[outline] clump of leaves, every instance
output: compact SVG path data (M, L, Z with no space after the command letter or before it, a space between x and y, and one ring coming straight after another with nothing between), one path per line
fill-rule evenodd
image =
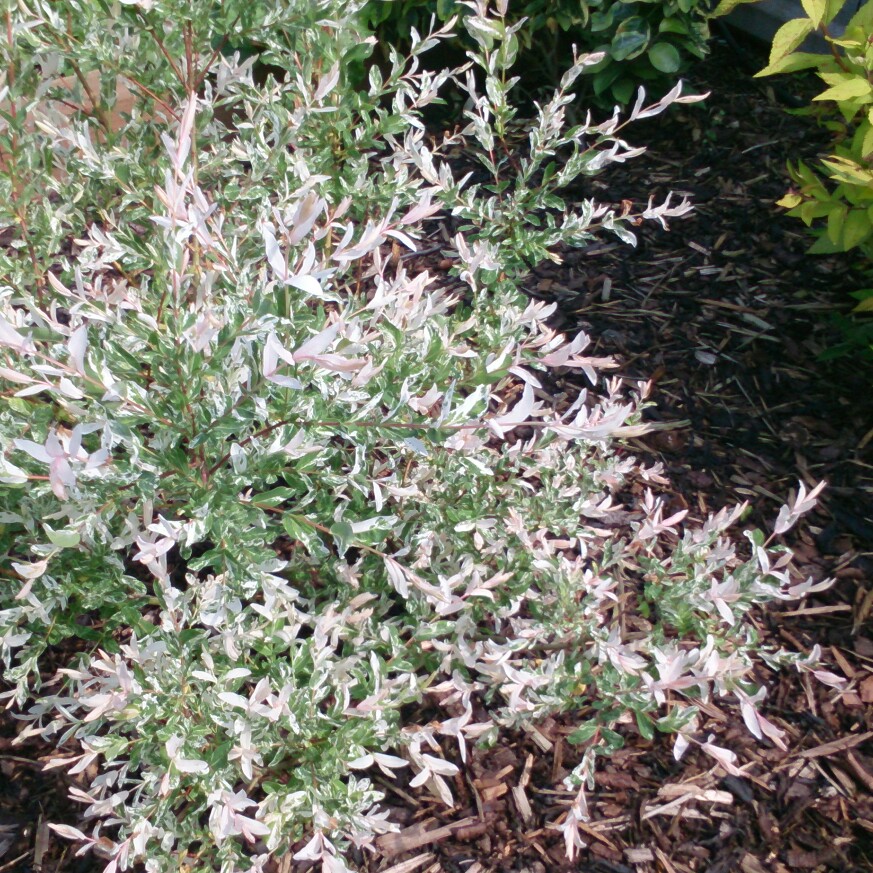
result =
M806 110L833 133L833 151L814 168L799 161L788 169L797 187L778 202L810 227L818 219L826 218L826 226L817 231L817 239L810 251L814 253L842 252L858 247L869 257L873 225L870 210L873 205L873 174L869 169L869 159L873 152L873 89L869 81L873 66L867 50L869 38L873 33L873 3L865 3L852 17L841 34L833 34L829 26L844 4L825 0L810 0L804 7L806 16L786 22L774 37L768 65L756 75L763 76L813 69L827 87L812 99L818 105ZM797 49L809 34L818 31L831 48L829 53L802 52Z
M812 99L812 105L797 112L811 116L833 135L829 152L816 163L788 162L788 173L794 184L777 203L812 229L815 239L809 250L813 255L854 251L862 271L869 274L873 243L873 174L870 163L873 156L873 87L870 82L873 62L868 46L873 33L873 2L862 4L843 27L835 21L845 6L844 0L809 0L803 4L804 16L786 22L773 37L768 65L756 75L760 77L813 70L826 87ZM864 355L870 332L864 313L873 312L873 289L863 288L852 293L859 302L853 310L857 315L836 319L845 341L828 350L826 358L843 354ZM809 35L818 33L827 45L828 52L801 51ZM737 5L733 0L724 0L716 11L722 13Z
M580 84L586 98L608 105L614 103L629 104L641 83L654 87L671 79L686 66L690 59L705 57L709 36L707 4L694 0L664 0L637 2L610 0L583 2L576 0L526 0L522 3L498 4L513 26L505 39L522 51L527 66L547 64L544 70L547 80L556 80L562 72L555 59L568 56L571 44L585 51L603 53L602 60L585 70L585 78ZM422 30L434 16L445 22L449 17L471 15L477 4L461 0L370 0L363 8L364 20L381 39L401 46L412 29Z
M560 825L571 859L578 851L596 759L621 744L620 725L677 733L676 756L693 743L735 773L735 757L704 730L696 703L715 694L733 696L753 734L781 743L781 731L757 711L765 692L752 678L758 656L812 670L814 661L762 650L746 614L755 604L816 589L789 576L788 555L775 541L813 502L802 490L769 538L755 532L745 560L723 536L739 509L693 523L656 496L664 475L615 450L618 438L639 434L642 396L598 375L614 362L585 355L589 337L557 335L546 323L555 306L525 299L518 287L530 264L606 230L632 243L632 225L682 215L690 205L665 203L622 211L559 196L571 180L636 156L617 117L566 128L573 83L598 56L578 56L555 95L526 126L526 146L511 146L506 23L480 3L467 23L477 43L469 68L427 73L418 57L450 33L450 26L426 35L358 90L349 69L358 61L360 4L333 0L318 3L23 0L7 13L0 215L13 241L1 252L0 323L2 548L9 580L0 600L0 650L9 703L25 708L26 729L57 744L56 765L86 780L72 790L87 824L55 824L55 831L109 857L107 873L143 862L147 871L255 871L286 854L348 871L350 846L367 847L392 828L372 773L412 772L411 783L452 804L450 777L466 762L469 744L494 740L501 728L560 712L577 712L581 759L568 780L577 795ZM441 143L427 136L420 114L454 80L469 97L465 129ZM555 367L583 370L600 390L554 398L541 377ZM445 152L461 143L482 163L487 182L456 178ZM448 276L412 266L429 233L455 267ZM257 43L275 73L256 82L251 63L220 45ZM642 509L611 528L619 491L636 483ZM401 718L427 692L444 715L421 725ZM678 87L653 106L640 94L629 119L652 116L684 97ZM51 645L66 664L46 683L43 656Z

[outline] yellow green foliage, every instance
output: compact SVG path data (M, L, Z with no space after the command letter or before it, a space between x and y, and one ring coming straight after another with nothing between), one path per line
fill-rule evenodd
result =
M873 2L866 2L850 20L842 34L837 34L832 24L843 5L841 0L802 0L805 17L786 22L774 35L768 65L756 75L765 76L813 69L826 87L812 99L812 105L805 111L816 116L821 124L834 134L829 153L814 166L799 161L788 167L794 186L778 203L815 230L817 238L810 251L814 253L831 253L858 249L867 258L873 251L873 87L870 82L873 71ZM817 30L829 45L830 53L812 53L799 50L807 36Z

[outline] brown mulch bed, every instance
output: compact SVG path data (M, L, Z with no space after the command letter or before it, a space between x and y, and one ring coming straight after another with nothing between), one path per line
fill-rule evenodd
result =
M823 140L806 119L790 116L767 84L753 81L733 50L716 44L713 55L691 78L694 89L713 93L706 103L636 127L628 139L649 145L650 153L593 181L593 192L600 200L645 202L649 194L688 193L697 210L666 233L655 227L642 227L637 250L605 239L531 275L529 293L559 303L559 328L590 332L598 353L617 356L628 379L654 379L652 419L691 424L634 440L631 450L665 466L673 485L672 502L696 516L743 499L751 502L750 524L769 524L797 480L830 482L823 504L793 535L799 565L818 577L836 576L832 590L759 616L759 632L768 641L806 652L819 643L827 660L852 681L843 694L789 672L775 678L765 713L788 733L789 752L753 740L735 711L707 705L708 727L748 765L747 779L723 778L701 754L674 762L670 737L647 742L628 728L626 747L599 769L582 858L568 866L559 834L546 826L564 814L572 797L561 784L579 752L565 741L575 719L555 719L529 732L508 735L498 748L473 751L471 764L453 786L459 807L449 811L421 793L385 782L386 802L403 831L380 840L381 855L360 857L364 870L397 873L584 870L600 873L783 873L790 871L868 871L873 869L873 583L873 367L852 358L823 364L818 356L837 341L830 314L847 309L847 291L858 285L847 258L809 259L803 227L772 206L785 190L784 161L813 155ZM33 744L11 747L17 724L5 716L0 725L0 872L84 873L103 867L91 859L73 859L66 843L47 833L46 821L76 820L58 771L42 773L36 760L50 751Z

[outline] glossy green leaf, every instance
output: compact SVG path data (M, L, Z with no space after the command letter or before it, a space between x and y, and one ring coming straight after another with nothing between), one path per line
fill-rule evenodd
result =
M635 82L629 78L621 78L612 85L612 92L617 102L621 104L626 104L631 100L636 90ZM626 232L617 222L612 231L621 239L626 242L632 244L631 239L633 235Z
M600 32L612 28L615 21L618 4L612 4L603 10L599 10L591 15L590 22L590 28L591 32Z
M659 71L667 74L676 72L680 68L681 62L681 58L678 50L671 43L661 42L650 46L647 52L648 57L653 67Z
M630 60L642 54L645 50L650 38L650 29L646 21L638 16L633 16L620 24L611 43L610 52L614 60Z
M658 33L671 33L681 35L688 35L689 29L687 22L679 17L672 16L663 19L658 26Z
M598 95L605 93L621 74L621 69L616 63L611 64L596 74L592 78L592 86L595 94Z

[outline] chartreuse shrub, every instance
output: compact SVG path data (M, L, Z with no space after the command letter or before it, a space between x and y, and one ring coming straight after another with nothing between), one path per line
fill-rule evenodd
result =
M873 31L873 3L868 2L855 13L839 36L831 34L830 24L844 4L826 0L808 0L803 5L806 16L785 23L774 38L768 65L756 75L763 76L813 69L826 87L812 99L816 105L809 110L825 128L833 133L833 151L814 168L800 161L788 168L796 187L779 202L809 226L822 219L812 253L844 252L857 247L869 258L873 236L873 173L870 169L870 158L873 153L873 86L869 80L873 69L873 55L869 44ZM797 49L806 37L814 31L819 32L829 45L829 53L802 52Z
M570 45L576 45L580 50L602 52L604 58L586 69L580 86L599 102L628 104L641 83L661 83L675 77L691 58L705 57L709 37L708 4L702 0L555 0L526 0L519 2L502 2L511 25L510 32L501 35L512 52L523 51L526 65L541 64L547 76L558 77ZM422 32L435 17L442 22L456 16L472 15L476 4L459 0L368 0L364 7L364 21L383 40L402 46L414 28ZM492 22L488 28L502 28L502 23Z
M480 5L466 22L478 46L468 71L420 72L419 56L452 31L433 32L355 91L347 67L357 55L359 3L22 0L7 10L4 47L1 221L6 226L0 292L2 545L4 558L0 634L7 700L26 722L22 737L39 734L59 749L53 765L74 775L85 822L55 824L55 831L108 858L106 870L255 871L286 854L348 871L350 846L365 847L394 826L380 809L375 767L453 804L450 778L468 759L470 743L494 742L502 729L561 712L577 713L575 799L559 827L574 857L597 759L621 745L623 730L674 732L677 758L693 744L736 773L735 757L703 730L696 703L716 695L733 697L753 734L781 743L780 731L757 711L765 692L752 673L759 658L812 670L812 661L762 649L747 612L756 604L810 590L789 577L788 556L774 541L814 500L802 488L769 537L752 531L747 558L723 534L740 512L724 510L699 523L668 512L654 492L664 477L615 448L618 437L640 434L639 399L597 373L612 362L585 356L588 337L558 335L545 324L554 306L526 300L518 287L529 265L605 230L633 243L629 225L683 214L689 205L654 204L617 214L605 206L560 197L572 179L636 156L617 117L568 129L563 119L574 81L597 57L579 56L513 148L503 134L514 118L501 19ZM452 84L469 97L465 129L446 143L431 139L420 121L422 109ZM553 367L583 370L601 389L552 397L542 375ZM406 258L435 238L455 265L450 275L435 275ZM251 66L221 44L260 44L276 75L256 85ZM481 185L456 175L444 151L460 146L486 170ZM640 96L629 119L651 116L683 97L678 88L652 107ZM635 483L644 497L636 513L618 512L617 493ZM119 82L136 98L121 111ZM433 707L411 720L426 692Z
M768 65L756 75L766 76L813 69L825 87L812 98L812 105L801 111L812 116L833 135L830 152L814 164L798 161L789 164L788 170L794 185L778 203L813 229L815 239L809 251L816 254L855 251L863 265L868 264L873 252L873 88L870 81L873 70L873 3L867 2L856 11L843 30L832 23L844 4L841 0L803 0L803 16L785 23L774 36ZM811 33L819 33L827 43L828 52L808 52L799 50L801 45ZM873 309L873 291L860 291L860 311Z

